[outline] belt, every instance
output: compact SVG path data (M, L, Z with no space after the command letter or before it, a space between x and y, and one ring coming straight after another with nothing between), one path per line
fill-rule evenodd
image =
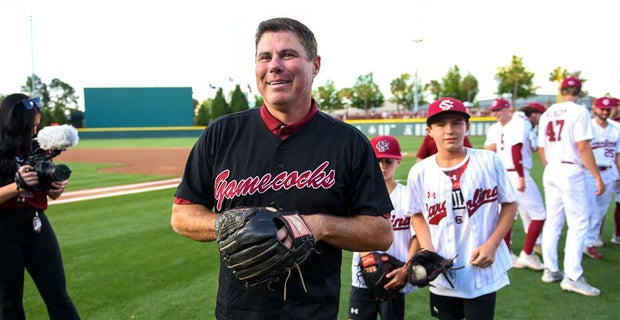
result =
M598 166L599 171L604 171L612 168L612 166Z
M561 161L561 163L566 164L574 164L574 162L568 161Z
M512 172L516 171L516 169L507 169L508 172Z

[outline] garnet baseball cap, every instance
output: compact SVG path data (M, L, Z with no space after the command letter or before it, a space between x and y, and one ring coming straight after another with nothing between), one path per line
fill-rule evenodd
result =
M618 106L618 99L611 97L602 97L597 99L596 98L595 103L594 102L595 107L603 109L612 109Z
M576 88L580 90L582 85L581 79L574 77L571 76L564 79L561 84L561 88L572 87Z
M509 103L506 99L500 98L498 98L492 102L491 109L491 111L498 111L504 108L509 108L510 106L510 101Z
M531 107L535 109L540 113L544 113L546 111L546 107L542 104L537 102L531 102L526 105L527 107Z
M428 126L432 121L432 119L441 114L448 113L452 113L457 114L463 116L467 121L470 117L463 103L459 100L454 98L448 97L444 97L430 104L428 109L427 124Z
M378 159L388 158L393 159L402 159L401 150L399 143L395 137L389 136L378 136L371 139L370 142L375 154Z

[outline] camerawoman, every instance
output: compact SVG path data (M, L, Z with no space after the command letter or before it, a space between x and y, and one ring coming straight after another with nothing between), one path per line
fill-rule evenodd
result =
M17 171L15 180L19 187L25 190L37 191L50 189L52 182L67 180L71 174L70 168L64 164L53 164L52 159L68 148L74 146L78 141L77 131L74 127L67 125L62 125L58 126L50 126L42 128L36 137L33 141L31 147L32 153L20 163L23 165L30 165L37 174L39 182L36 186L27 186Z

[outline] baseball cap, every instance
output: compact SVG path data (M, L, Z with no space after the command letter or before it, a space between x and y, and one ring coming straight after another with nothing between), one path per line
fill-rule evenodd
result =
M430 104L428 110L427 125L431 123L433 118L434 118L438 115L446 113L452 113L457 114L463 116L467 121L470 117L463 103L459 100L454 98L448 97L444 97Z
M618 99L611 97L601 97L597 99L596 98L594 105L595 107L603 109L612 109L618 106Z
M527 107L531 107L535 109L540 113L544 113L546 111L546 107L542 104L537 102L531 102L526 105Z
M491 111L498 111L504 108L509 108L510 106L510 102L509 102L505 99L501 98L497 98L499 99L494 100L491 106Z
M372 138L370 141L375 154L378 159L388 158L393 159L402 159L401 150L399 143L395 137L383 135Z
M561 88L572 87L576 88L580 90L582 85L582 83L580 79L576 77L571 76L564 79L561 84Z

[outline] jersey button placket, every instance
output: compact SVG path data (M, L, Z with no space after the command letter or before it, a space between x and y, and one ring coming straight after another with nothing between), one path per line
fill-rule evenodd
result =
M283 152L286 150L286 145L283 143L278 146L278 151L279 151L276 156L276 158L277 168L281 170L282 169L284 169L285 165L283 162L279 162L281 161Z

